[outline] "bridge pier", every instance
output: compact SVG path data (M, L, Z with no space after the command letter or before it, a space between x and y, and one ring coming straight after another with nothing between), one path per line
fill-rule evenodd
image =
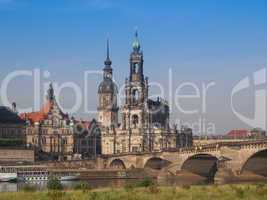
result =
M214 184L223 184L228 183L233 181L236 176L232 170L233 169L230 169L224 165L220 163L219 163L216 174L215 173L214 180Z

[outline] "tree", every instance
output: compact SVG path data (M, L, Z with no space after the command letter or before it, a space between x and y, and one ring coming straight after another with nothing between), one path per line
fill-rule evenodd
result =
M49 177L47 184L47 189L50 190L62 190L63 188L63 187L59 179L55 176L50 176L52 177Z

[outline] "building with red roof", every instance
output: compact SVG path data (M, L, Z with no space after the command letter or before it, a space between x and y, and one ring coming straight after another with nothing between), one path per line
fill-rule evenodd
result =
M47 95L47 100L43 107L38 112L24 113L20 114L20 117L27 122L26 135L27 145L34 147L41 153L38 155L47 155L52 158L66 158L74 153L74 134L73 123L67 114L63 113L56 101L54 94L54 89L51 83Z
M250 132L249 130L241 129L235 129L237 130L232 130L225 135L230 138L237 139L248 138L250 136Z
M251 130L241 129L232 130L226 134L226 137L232 139L260 139L265 138L265 131L261 129L255 128Z

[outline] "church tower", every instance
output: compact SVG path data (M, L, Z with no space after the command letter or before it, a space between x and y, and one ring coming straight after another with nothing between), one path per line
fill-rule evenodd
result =
M116 85L113 80L113 70L111 66L112 65L112 61L110 60L109 51L109 40L107 40L107 53L105 63L104 61L105 66L103 70L103 80L100 84L98 90L99 103L98 110L98 122L100 122L103 127L109 127L107 128L113 127L117 127L118 125L118 115L117 96L118 90Z
M132 47L133 49L130 55L130 73L129 78L126 79L125 84L125 103L123 108L122 123L122 128L126 130L139 129L143 129L148 127L148 116L147 112L148 86L148 78L144 78L143 69L143 53L141 50L141 46L138 37L138 33L136 30L135 34L135 38Z

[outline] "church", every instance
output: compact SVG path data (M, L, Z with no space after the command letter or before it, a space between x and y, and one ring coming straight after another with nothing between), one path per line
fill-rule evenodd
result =
M47 92L47 97L46 102L39 112L23 113L19 116L26 122L26 141L27 145L36 149L40 160L52 159L67 160L85 158L95 158L100 154L107 155L129 153L154 152L192 146L193 141L192 134L192 130L188 128L183 128L179 131L175 126L171 129L169 123L170 114L168 102L161 98L153 99L149 99L149 78L144 76L144 61L140 43L136 32L130 56L129 76L126 78L124 90L125 96L124 103L119 108L118 101L118 88L113 79L113 74L112 63L109 53L109 40L107 43L107 54L104 62L103 79L98 87L98 96L99 100L98 111L98 119L90 121L78 120L64 113L59 106L56 100L54 89L51 83Z
M149 99L149 78L144 76L144 63L143 54L139 40L137 30L132 46L132 51L130 55L129 64L130 71L129 76L125 81L125 86L124 90L125 94L124 104L119 108L117 101L118 88L113 79L113 75L112 62L109 53L109 42L107 42L107 55L104 64L103 75L103 79L98 88L98 96L99 100L98 111L98 119L101 129L101 148L104 155L125 153L154 152L192 146L192 130L188 128L182 128L182 130L178 130L177 128L170 128L169 121L169 106L167 101L161 98L153 99ZM119 116L121 116L121 122L119 122Z

